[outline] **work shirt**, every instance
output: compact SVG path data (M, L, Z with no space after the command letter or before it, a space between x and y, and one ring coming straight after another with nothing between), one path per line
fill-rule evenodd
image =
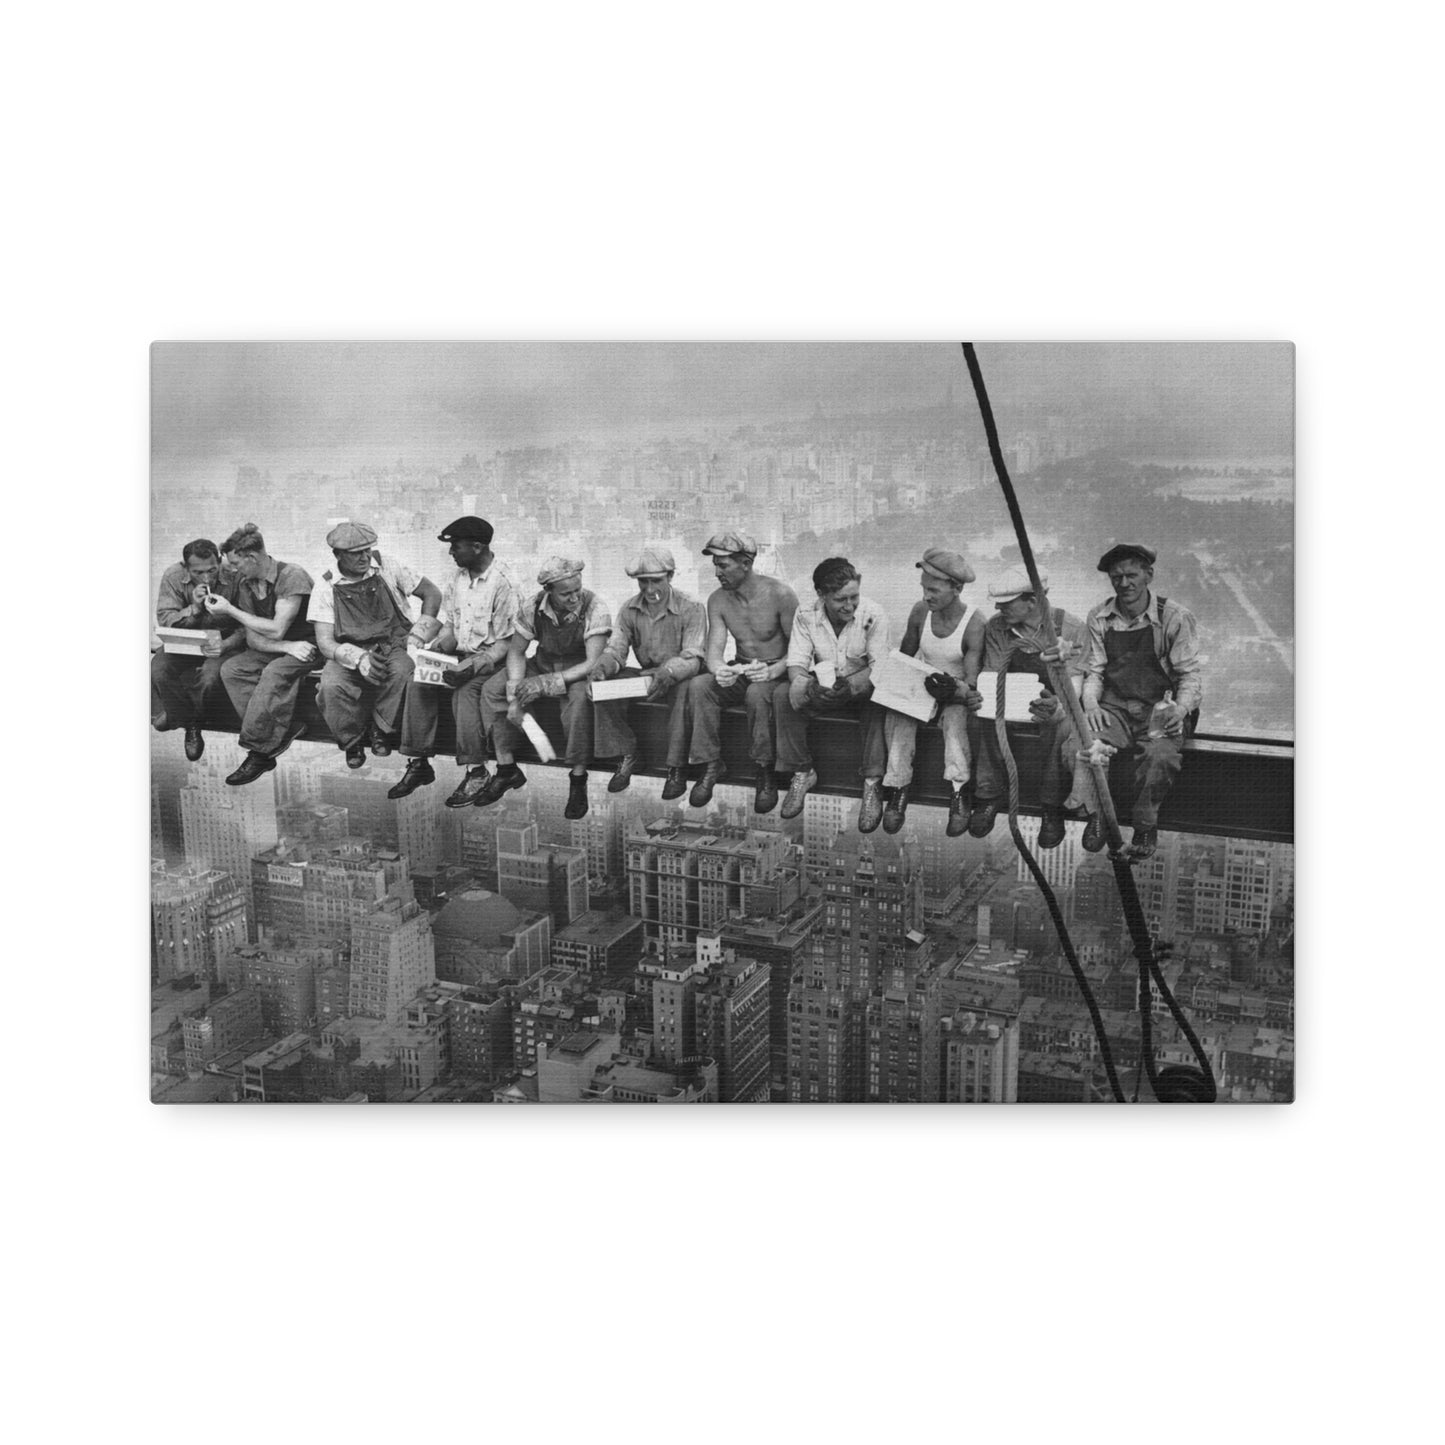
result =
M701 670L704 656L707 626L706 608L703 603L674 588L661 615L653 618L640 595L634 594L621 605L611 636L599 662L607 677L613 676L626 665L629 649L634 653L640 668L653 669L670 660L679 659L683 665L667 669L674 682L695 676Z
M862 597L854 615L839 633L826 615L824 601L820 597L809 607L799 607L794 617L786 662L789 668L812 670L818 661L832 664L839 680L880 664L889 652L889 629L884 609L870 599Z
M199 618L192 619L185 616L194 598L196 585L184 563L175 563L166 568L159 584L156 608L156 623L162 627L184 627L198 629L233 630L236 625L230 618L221 619L203 611ZM219 578L211 588L212 593L229 601L234 601L234 579Z
M464 656L480 652L513 635L519 593L512 575L505 564L495 559L486 570L475 577L465 568L459 568L448 583L444 597L444 610L447 622L454 632L458 652Z
M335 626L334 589L339 586L349 586L379 574L390 589L402 615L409 616L408 598L415 592L419 584L419 578L409 567L386 558L378 551L373 551L371 564L362 578L352 578L342 575L339 570L328 569L315 584L308 607L308 618L312 624L324 622Z
M1032 673L1048 683L1047 665L1038 658L1044 646L1042 631L1031 622L1011 628L997 613L985 624L982 671ZM1085 622L1059 609L1054 609L1056 635L1060 641L1076 644L1080 650L1064 664L1066 673L1070 678L1081 676L1085 673L1088 645L1088 630Z
M563 616L555 609L548 589L544 588L527 600L517 612L514 625L516 634L531 642L539 636L538 612L543 612L556 626L564 626L577 617L576 612ZM584 589L578 596L581 610L585 612L582 629L583 640L598 635L610 636L612 629L611 615L606 603L597 595Z
M1116 598L1111 597L1090 611L1087 621L1088 643L1082 701L1086 707L1097 705L1103 695L1107 657L1105 632L1126 632L1150 629L1155 657L1172 682L1176 701L1185 714L1199 707L1202 699L1202 674L1195 619L1190 611L1179 604L1159 597L1151 591L1146 608L1137 618L1129 619L1120 611Z
M302 567L277 560L273 556L261 577L256 579L245 578L238 581L234 604L242 611L266 619L274 618L278 601L294 596L302 599L296 616L288 627L284 640L313 641L313 630L308 619L307 604L314 585L310 576Z

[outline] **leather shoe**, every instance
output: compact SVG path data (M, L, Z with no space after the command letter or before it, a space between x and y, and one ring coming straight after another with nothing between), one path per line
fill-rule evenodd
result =
M373 756L380 757L390 756L394 750L394 742L379 730L374 730L371 735L370 742L370 750Z
M976 800L967 821L967 829L970 836L980 838L988 836L993 829L1000 805L998 800Z
M693 807L704 807L711 801L715 785L726 776L727 770L725 765L719 760L707 764L701 778L694 784L689 796L689 805Z
M950 798L946 828L946 837L957 837L965 834L971 814L970 809L971 801L969 791L965 785L955 785Z
M1084 850L1093 853L1098 853L1105 847L1106 839L1101 820L1098 815L1090 815L1082 835L1081 843Z
M205 745L202 729L197 723L185 727L184 744L184 750L187 760L193 762L199 760L203 754Z
M612 793L621 793L629 787L637 761L635 754L630 754L622 757L607 786L607 792Z
M682 796L687 789L687 781L685 771L682 767L674 767L667 770L666 779L660 795L663 800L673 800Z
M232 786L243 786L256 780L277 766L275 758L254 752L249 752L242 764L225 779L226 784Z
M349 769L358 769L364 766L366 761L366 748L363 742L357 741L345 749L346 764Z
M424 757L416 757L409 760L401 779L388 790L387 797L393 799L399 799L407 796L420 787L435 782L435 773L428 759Z
M1158 827L1139 827L1135 826L1130 846L1130 859L1144 859L1154 855L1158 841Z
M445 801L444 805L449 808L458 809L470 807L477 802L478 796L488 783L490 776L484 764L469 768L458 785Z
M480 807L488 806L495 803L503 797L507 791L525 786L527 781L525 774L513 763L502 767L486 781L485 786L478 792L473 800L473 805Z
M896 834L901 828L905 819L908 803L908 785L885 789L885 808L882 820L882 826L885 833Z
M569 781L569 795L563 816L569 820L577 820L587 815L589 808L586 773L581 775L571 775Z
M816 772L810 769L794 772L781 811L781 816L786 819L795 818L803 811L807 794L817 781Z
M768 814L777 806L779 791L771 766L759 769L755 785L755 794L753 808L754 814Z
M881 778L866 778L863 783L862 800L859 813L858 826L860 833L870 833L876 830L881 820L883 811L883 792Z
M1062 811L1051 809L1044 812L1038 838L1038 846L1042 851L1059 847L1065 835L1065 822Z

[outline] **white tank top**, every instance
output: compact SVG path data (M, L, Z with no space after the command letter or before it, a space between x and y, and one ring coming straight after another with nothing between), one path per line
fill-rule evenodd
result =
M966 604L963 614L956 628L945 637L934 636L932 625L932 614L927 614L922 623L918 658L936 670L961 679L963 675L963 659L962 655L963 637L975 609L972 604Z

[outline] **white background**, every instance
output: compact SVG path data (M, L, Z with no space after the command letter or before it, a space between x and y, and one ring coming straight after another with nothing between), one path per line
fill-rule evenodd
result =
M6 25L6 339L12 634L23 629L8 700L8 1300L17 1438L400 1439L782 1440L1411 1438L1424 1397L1427 1306L1433 1319L1438 939L1425 872L1438 828L1438 744L1428 655L1408 673L1381 641L1437 633L1439 600L1411 587L1416 538L1438 545L1438 80L1421 7L1073 5L563 5L518 7L256 4L29 7ZM155 1109L145 1101L145 859L146 347L155 338L493 338L1287 339L1299 345L1299 1102L1291 1108L713 1111ZM72 660L32 681L36 639Z

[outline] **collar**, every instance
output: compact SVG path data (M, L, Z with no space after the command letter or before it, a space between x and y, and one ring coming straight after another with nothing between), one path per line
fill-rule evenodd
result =
M469 586L477 585L486 582L497 564L497 559L494 555L492 562L474 578L467 568L462 567L457 569L457 578L464 581Z
M544 587L539 592L537 602L537 609L546 611L548 616L555 622L561 624L564 620L563 616L559 614L552 604L552 597L550 591ZM585 589L578 594L578 608L573 612L566 614L567 618L574 618L586 611L590 604L590 599Z
M681 611L678 589L672 588L663 612L675 615ZM629 606L645 615L650 615L647 611L647 605L639 593L634 592L627 602Z
M268 567L256 578L248 580L255 584L263 584L267 586L274 586L279 574L280 562L273 556L268 558Z
M1131 625L1144 618L1154 625L1162 625L1162 611L1161 600L1151 589L1145 609L1137 617L1129 618L1119 608L1117 597L1112 596L1106 601L1102 615L1106 617L1112 616L1120 619Z
M361 577L348 577L343 574L338 564L335 571L336 585L341 585L363 581L382 573L384 569L380 552L373 550L367 571Z

